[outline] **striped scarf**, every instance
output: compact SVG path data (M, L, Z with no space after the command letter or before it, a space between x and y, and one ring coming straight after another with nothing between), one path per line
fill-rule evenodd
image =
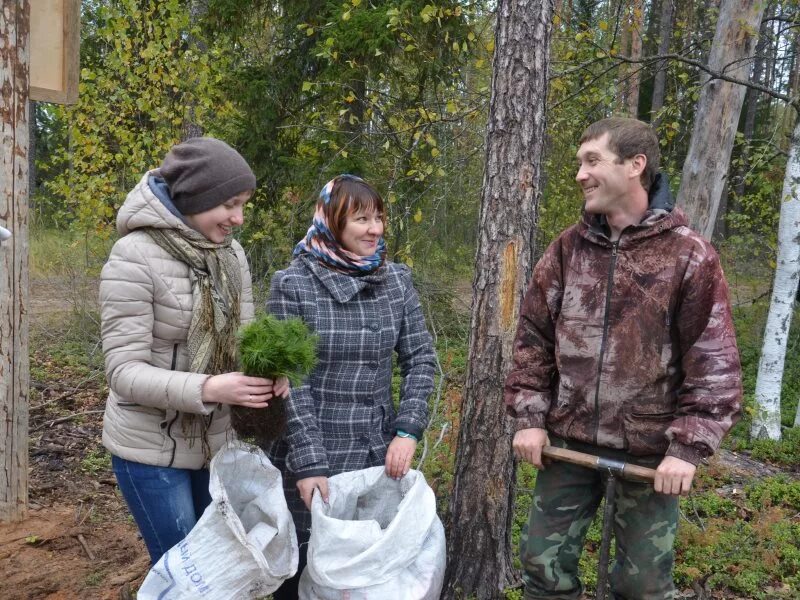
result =
M386 252L386 247L384 239L380 239L375 253L366 257L357 255L343 248L330 230L324 208L330 201L334 184L341 178L348 178L358 181L363 181L354 175L345 174L337 177L328 182L322 189L319 195L312 223L305 237L294 247L293 256L297 256L302 253L308 253L312 255L322 264L328 268L352 276L359 276L375 272L384 263Z
M191 372L213 375L235 371L237 366L236 335L240 322L240 300L242 285L240 266L229 239L219 244L210 241L198 232L148 228L147 232L156 244L176 259L187 264L193 273L192 286L193 306L187 341ZM206 460L210 458L210 450L206 433L209 422L201 415L185 413L182 420L182 430L191 448L199 428Z

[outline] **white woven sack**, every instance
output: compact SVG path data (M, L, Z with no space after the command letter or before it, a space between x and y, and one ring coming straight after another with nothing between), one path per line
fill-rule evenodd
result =
M280 473L259 448L239 441L231 441L215 455L210 464L210 491L212 502L187 537L168 551L150 571L138 593L138 600L166 600L202 598L206 600L244 600L264 597L278 588L283 581L296 573L298 560L298 546L292 518L285 501Z
M303 600L438 600L443 582L446 557L444 529L436 513L435 497L420 471L412 470L399 481L388 478L383 466L340 474L329 479L329 504L325 504L317 493L311 503L312 523L308 552L308 565L301 577L298 596Z

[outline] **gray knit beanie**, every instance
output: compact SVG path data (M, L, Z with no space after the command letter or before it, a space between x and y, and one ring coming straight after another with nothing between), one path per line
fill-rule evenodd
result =
M184 215L193 215L213 208L242 192L256 188L256 178L246 161L237 151L221 140L208 137L195 137L173 147L166 156L159 170L167 185L175 207Z

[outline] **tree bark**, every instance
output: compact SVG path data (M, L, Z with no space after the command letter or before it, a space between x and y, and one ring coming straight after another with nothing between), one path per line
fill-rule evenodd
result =
M636 61L642 58L642 33L644 21L644 9L643 0L632 0L631 6L626 8L626 16L624 23L628 48L626 54ZM637 118L640 91L641 73L641 65L635 64L628 64L620 73L623 104L623 112L633 118Z
M742 86L714 78L703 87L698 101L690 147L684 165L678 203L683 206L693 228L709 239L712 235L720 200L726 181L735 134L746 89ZM746 80L749 74L749 63L746 59L752 54L757 38L751 32L758 31L764 9L763 0L723 0L721 6L715 35L709 59L709 67L734 77Z
M745 177L749 168L749 150L748 145L754 137L756 118L760 95L759 91L749 87L744 95L745 115L743 127L743 136L745 144L743 148L742 162L736 187L737 196L742 197L745 192ZM762 83L764 68L764 55L767 49L768 35L768 22L762 22L760 29L759 38L755 48L755 57L750 81L756 83ZM770 12L775 12L771 7Z
M766 438L777 440L781 438L780 407L782 382L786 349L800 273L800 120L793 133L784 182L779 223L777 263L770 306L763 341L755 392L756 410L752 421L751 434L753 438Z
M659 28L659 35L658 54L663 55L669 52L673 23L673 0L662 0ZM657 66L657 70L655 75L652 101L651 106L651 119L654 125L658 126L658 114L664 104L666 81L666 61L662 61Z
M502 394L504 379L512 363L512 346L525 285L531 272L540 198L541 165L545 142L545 121L553 0L500 0L497 9L496 39L476 263L467 372L451 501L447 569L443 599L475 597L479 600L502 597L503 589L517 582L512 566L511 547L512 510L515 469L511 446L513 427L504 411Z
M191 138L203 136L204 130L197 120L196 109L196 101L192 100L186 108L186 113L182 127L181 134L181 141L185 141ZM199 0L189 0L190 27L194 28L203 17L207 14L208 8L207 3ZM207 44L204 39L197 37L194 33L190 33L187 39L189 47L199 56L208 52Z
M0 21L0 82L3 92L0 102L0 122L2 145L2 166L0 170L0 223L12 232L12 237L0 243L0 335L0 411L2 418L0 429L0 521L15 521L24 519L27 510L28 478L28 381L29 376L27 303L28 295L28 234L27 230L29 105L29 55L30 5L28 0L2 0L2 17Z

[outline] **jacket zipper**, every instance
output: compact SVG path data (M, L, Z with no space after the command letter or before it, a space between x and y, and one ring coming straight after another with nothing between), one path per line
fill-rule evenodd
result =
M598 361L596 391L595 396L595 411L593 441L594 445L598 445L598 439L600 415L600 407L599 396L602 370L606 348L608 332L611 295L613 283L613 279L617 258L619 240L612 243L611 261L608 274L606 298L605 305L602 337L599 357Z
M169 423L167 427L167 436L172 442L172 447L171 456L168 467L172 466L174 462L176 453L177 441L172 436L171 431L174 424L180 415L180 414L177 410L175 415ZM178 344L174 344L170 370L174 371L177 363Z

